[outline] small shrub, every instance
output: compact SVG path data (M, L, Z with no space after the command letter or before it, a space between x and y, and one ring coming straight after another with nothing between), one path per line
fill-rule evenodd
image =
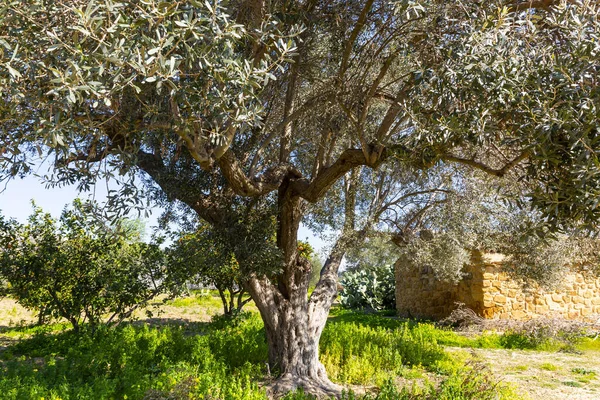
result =
M595 371L583 368L577 367L572 369L571 368L571 372L582 375L595 375Z

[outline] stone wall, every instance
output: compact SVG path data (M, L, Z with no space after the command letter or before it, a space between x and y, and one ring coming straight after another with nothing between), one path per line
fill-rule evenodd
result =
M457 283L450 283L437 280L430 268L409 268L401 258L396 264L396 301L398 313L403 316L438 319L445 317L455 308L457 302L463 303L480 315L486 318L513 319L521 320L535 318L546 315L577 320L597 321L600 313L600 279L587 276L574 270L567 274L555 290L545 290L532 283L524 287L509 277L501 268L503 256L499 254L485 254L473 253L470 265L464 266L465 278Z

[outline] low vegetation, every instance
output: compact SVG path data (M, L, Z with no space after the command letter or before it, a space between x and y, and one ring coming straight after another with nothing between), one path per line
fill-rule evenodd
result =
M68 324L57 324L41 327L18 327L4 328L3 335L22 339L0 352L0 391L5 399L174 399L178 398L267 399L266 387L278 374L267 367L267 350L262 323L256 312L246 312L235 318L216 316L209 322L165 323L161 325L125 324L115 328L101 326L92 331L87 324L82 326L79 333L69 329ZM468 337L430 323L401 320L384 313L365 313L334 308L321 340L321 359L332 379L348 388L343 399L519 399L512 387L499 382L482 363L472 359L466 351L446 351L445 347L514 348L523 342L510 339L515 333L477 335ZM572 382L583 384L595 378L594 372L586 369L572 369ZM216 293L195 297L193 303L198 306L214 307L218 300ZM308 395L301 392L287 394L286 399L310 399ZM185 307L192 306L183 300L175 300L170 304Z

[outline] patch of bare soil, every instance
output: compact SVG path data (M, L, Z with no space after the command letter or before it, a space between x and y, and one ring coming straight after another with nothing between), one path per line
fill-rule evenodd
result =
M8 298L0 298L0 330L16 326L30 324L36 321L35 315L18 304L15 300Z
M513 385L520 394L533 400L541 399L546 400L595 400L600 399L600 352L592 351L587 351L583 354L575 354L556 352L549 352L495 349L469 349L474 359L484 361L498 378ZM450 348L451 351L464 351L466 349Z

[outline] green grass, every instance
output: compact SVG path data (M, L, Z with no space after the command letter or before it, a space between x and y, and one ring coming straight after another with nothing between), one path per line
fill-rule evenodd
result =
M153 327L128 325L113 329L101 328L94 332L86 331L79 335L67 330L30 328L29 337L10 347L0 355L0 398L5 399L149 399L172 398L266 399L266 395L259 383L266 380L267 350L262 323L257 314L246 313L237 319L215 318L214 322L194 325ZM468 365L460 354L446 352L438 340L453 340L449 332L437 329L430 324L409 322L376 315L368 315L335 310L323 334L321 342L321 359L333 380L340 383L379 386L379 393L366 399L507 399L517 398L510 389L497 383L488 372L478 366ZM399 388L394 383L398 377L419 380L420 384ZM292 393L287 399L304 399L310 398L301 393ZM352 399L358 398L349 392L345 398Z
M9 338L20 338L27 337L32 335L41 334L47 334L61 332L68 330L72 328L71 324L67 323L52 323L54 324L42 325L19 325L10 327L6 327L0 328L0 335Z
M186 307L195 307L199 306L203 307L220 308L222 307L222 302L216 290L212 290L210 291L192 291L191 295L186 297L180 297L169 301L168 304L177 307L185 308Z
M542 369L548 371L556 371L560 368L559 367L551 363L544 363L540 365L540 369Z
M592 338L585 338L581 339L579 343L576 344L576 349L582 351L600 351L600 338L596 337Z

